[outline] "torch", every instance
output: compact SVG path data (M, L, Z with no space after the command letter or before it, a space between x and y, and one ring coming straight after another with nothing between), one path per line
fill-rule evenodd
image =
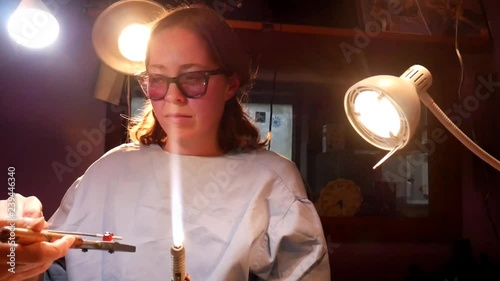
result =
M172 211L171 216L172 224L173 244L171 250L171 260L172 272L171 281L186 281L185 256L185 249L183 245L184 238L182 218L182 212L181 187L180 189L181 184L179 176L180 175L178 158L174 156L173 159L171 182L172 191L171 201Z
M171 281L185 281L186 276L185 263L185 250L183 244L184 236L182 226L182 221L180 217L180 202L178 201L172 204L173 208L172 216L173 236L173 244L171 248L171 256L172 276ZM175 201L172 197L172 201Z
M172 276L171 281L185 281L186 276L185 265L185 251L183 245L177 246L174 244L171 249L172 274Z

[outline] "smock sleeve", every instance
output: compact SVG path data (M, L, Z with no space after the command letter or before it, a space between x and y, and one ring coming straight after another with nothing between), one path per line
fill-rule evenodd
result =
M89 166L83 175L76 179L66 192L57 210L48 221L51 229L60 229L68 231L101 231L101 228L96 229L92 228L88 223L100 218L104 210L107 190L106 186L115 178L120 175L123 165L117 165L117 163L124 163L126 154L122 152L128 149L126 144L107 151L104 155ZM88 226L87 230L83 229Z
M51 217L48 222L51 229L60 229L65 222L72 208L76 193L77 189L82 177L78 178L66 192L62 200L60 205L56 211Z
M306 199L294 201L290 207L287 213L270 231L267 239L272 253L274 248L276 254L269 275L265 280L300 280L323 281L330 281L330 274L329 261L326 244L320 222L311 202Z
M301 177L296 169L290 168L275 181L271 192L265 201L269 216L267 229L258 240L258 253L252 259L252 273L260 280L272 280L331 281L327 247L320 219L312 202L307 198Z
M92 164L82 176L77 179L66 192L62 200L60 205L56 211L48 221L51 229L70 231L75 231L90 232L101 231L102 222L100 226L93 226L98 221L102 221L102 216L104 209L107 191L106 186L110 177L111 179L115 174L113 169L107 168L98 163L103 160L98 160Z

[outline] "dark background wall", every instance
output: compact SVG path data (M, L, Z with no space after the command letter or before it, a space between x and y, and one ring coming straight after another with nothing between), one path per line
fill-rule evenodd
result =
M48 49L31 50L18 46L11 42L5 30L5 17L9 12L8 1L2 1L2 27L0 31L0 66L1 70L0 79L1 123L3 135L2 139L1 166L3 171L7 171L8 166L16 167L16 191L26 196L35 195L43 202L46 216L50 216L56 209L65 191L77 177L84 173L88 166L104 153L104 141L85 147L87 139L83 132L97 129L99 123L105 116L105 104L93 98L93 90L100 63L93 50L91 39L92 21L88 19L82 11L82 2L78 0L56 2L55 15L60 22L61 30L58 41ZM66 166L58 178L53 165L60 167ZM7 191L6 187L1 198L7 198Z
M3 134L2 140L1 165L5 178L7 167L16 167L16 191L26 196L35 194L43 203L47 218L54 212L66 190L87 168L94 161L104 153L104 140L99 137L101 131L100 124L106 117L106 105L92 96L100 63L93 50L91 42L92 21L82 12L82 2L78 0L61 1L56 15L62 26L59 39L53 47L41 50L26 50L11 43L2 27L0 34L0 129ZM334 280L402 280L407 274L409 264L417 264L426 272L442 270L453 260L453 244L339 244L331 243L330 255ZM463 170L456 175L462 179L462 186L457 186L457 192L462 190L463 200L463 237L471 240L474 257L478 260L481 253L486 253L490 258L500 262L500 242L495 236L486 213L484 197L489 194L488 203L492 219L499 228L500 222L500 185L497 174L485 173L481 163L468 151L461 149ZM465 56L467 76L463 94L472 94L475 74L500 73L500 19L496 14L500 9L499 1L485 0L484 4L489 18L494 42L495 56L492 62L490 54L475 53ZM494 151L498 159L500 137L499 93L498 88L489 103L481 106L472 119L483 147L490 152ZM1 1L3 21L10 5ZM7 198L7 187L0 198ZM59 169L59 177L54 165Z

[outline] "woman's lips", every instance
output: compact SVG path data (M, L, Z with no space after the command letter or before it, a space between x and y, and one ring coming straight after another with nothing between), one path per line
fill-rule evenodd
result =
M167 120L169 120L174 123L184 123L189 121L192 117L192 116L180 114L170 114L166 116Z

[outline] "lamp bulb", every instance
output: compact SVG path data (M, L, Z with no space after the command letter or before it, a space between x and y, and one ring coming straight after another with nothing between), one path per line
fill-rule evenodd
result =
M8 32L11 38L17 43L28 48L42 48L54 43L58 36L60 28L57 20L53 15L43 10L31 8L18 8L8 20L7 27Z
M138 62L145 61L147 48L148 43L150 35L150 30L147 26L140 24L133 24L126 27L121 33L118 39L118 45L120 52L123 56L129 60Z
M390 100L382 94L372 91L367 90L359 93L354 101L354 111L356 112L358 120L370 131L380 137L385 138L390 138L398 135L401 128L400 116L397 110Z

